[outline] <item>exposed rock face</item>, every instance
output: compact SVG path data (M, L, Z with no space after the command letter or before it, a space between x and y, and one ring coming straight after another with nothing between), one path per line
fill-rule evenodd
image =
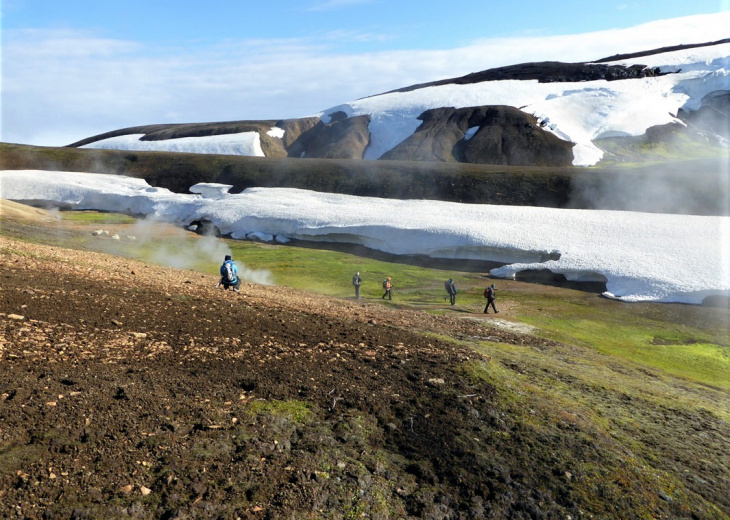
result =
M320 117L306 117L308 118L290 119L279 121L276 126L284 130L284 135L282 139L283 146L288 150L292 145L296 141L305 133L321 122Z
M382 155L379 159L390 160L409 160L450 162L458 160L454 157L453 151L456 144L463 139L468 128L475 126L475 120L483 118L483 111L478 108L456 109L450 107L429 110L421 114L418 119L423 121L415 133L403 141L396 147Z
M701 99L701 105L699 109L695 111L691 111L679 110L678 117L701 132L709 132L725 139L730 139L730 91L725 90L711 92Z
M370 133L368 127L371 116L365 115L349 118L342 111L330 115L331 122L326 124L321 121L301 134L299 138L287 148L290 157L322 158L335 159L362 159L365 150L370 141Z
M567 142L540 128L536 118L513 107L505 106L482 106L457 109L451 107L429 110L418 116L423 123L414 134L390 151L384 154L380 159L433 161L522 166L528 165L543 166L568 166L572 164L573 156L572 151L573 143ZM467 136L468 129L472 129L473 135Z
M263 152L266 157L287 157L287 152L284 146L281 138L272 136L265 131L259 131L260 144Z

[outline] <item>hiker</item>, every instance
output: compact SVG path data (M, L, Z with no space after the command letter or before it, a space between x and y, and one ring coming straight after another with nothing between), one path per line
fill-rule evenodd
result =
M355 297L356 299L360 299L360 291L361 279L358 271L353 277L352 280L352 285L354 286L355 290Z
M385 291L385 292L381 299L385 299L386 295L390 301L392 298L392 286L391 279L392 278L388 277L383 281L382 285Z
M220 281L217 287L223 286L225 290L232 288L235 292L239 292L239 288L241 283L240 279L238 275L238 270L230 255L225 255L224 263L222 264L220 269L221 277Z
M453 278L449 278L444 284L446 290L449 296L450 302L451 305L455 305L456 297L457 293L457 289Z
M495 314L499 312L496 308L494 303L496 296L496 288L494 284L492 284L484 290L484 295L487 300L487 304L484 310L484 313L488 313L488 309L491 304Z

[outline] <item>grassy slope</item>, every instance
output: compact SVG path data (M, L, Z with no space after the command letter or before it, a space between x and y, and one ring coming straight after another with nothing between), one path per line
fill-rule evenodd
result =
M194 269L206 272L216 272L224 253L231 252L248 282L271 283L347 299L354 294L349 279L358 270L364 280L360 294L365 300L378 299L383 293L381 282L387 275L393 278L395 299L389 305L414 307L437 313L448 312L481 313L484 302L482 293L488 279L481 273L447 271L365 258L341 252L231 240L206 239L167 225L162 239L155 233L153 241L148 228L128 216L91 212L62 212L60 219L94 229L122 229L118 234L135 236L135 241L94 239L81 235L70 242L65 233L39 236L41 242L57 240L73 247L96 249L161 264ZM671 304L632 304L605 299L588 292L497 280L501 290L498 301L505 317L535 326L544 337L602 353L699 383L730 390L729 314L727 310ZM443 281L451 275L455 278L459 291L457 309L445 307Z
M464 377L486 381L495 387L504 416L551 440L565 435L580 436L586 442L609 451L616 462L612 467L595 467L587 463L567 467L556 478L580 477L575 489L585 503L595 503L595 510L605 509L607 502L646 495L646 501L631 512L638 518L653 518L651 490L662 489L666 499L692 504L693 512L702 518L728 518L728 506L699 498L686 482L685 474L696 474L722 488L729 425L730 371L728 310L675 305L631 304L608 300L586 292L498 280L500 317L537 326L537 334L560 341L562 345L540 348L491 342L488 338L464 338L458 339L489 357L491 362L474 361L463 364ZM352 297L349 279L357 269L365 280L362 292L366 303L381 304L380 279L389 274L396 284L395 299L385 305L416 307L435 313L454 312L469 318L481 318L485 277L475 273L449 272L360 258L345 253L243 242L225 241L240 265L255 271L254 277L268 273L274 283L323 293L337 297ZM155 245L145 241L125 217L87 213L61 213L62 226L50 227L30 238L25 231L18 232L24 239L88 249L99 249L160 263L159 249L167 249L168 259L185 251L186 267L215 273L224 250L214 249L214 258L205 257L218 245L172 228L155 236ZM137 235L138 241L118 241L91 239L89 231L97 227ZM453 275L461 290L455 309L444 303L443 279ZM13 223L3 214L3 234L17 234ZM620 517L620 510L632 510L631 498L625 499L612 517ZM81 235L64 231L69 221L86 233ZM697 434L702 442L690 441Z

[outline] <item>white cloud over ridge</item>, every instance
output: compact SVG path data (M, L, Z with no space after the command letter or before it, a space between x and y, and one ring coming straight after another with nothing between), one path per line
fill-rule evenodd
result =
M318 39L286 38L226 41L207 45L191 43L185 47L152 48L139 42L99 37L88 32L65 30L42 31L38 30L5 31L3 35L2 74L2 118L0 133L1 141L43 145L64 145L92 135L129 126L158 123L193 122L304 117L344 102L413 84L457 76L502 65L541 60L582 61L669 45L706 42L726 37L730 13L719 13L644 24L635 28L566 36L484 39L458 49L397 51L354 54L335 53L325 32ZM383 35L361 34L362 39L379 39Z

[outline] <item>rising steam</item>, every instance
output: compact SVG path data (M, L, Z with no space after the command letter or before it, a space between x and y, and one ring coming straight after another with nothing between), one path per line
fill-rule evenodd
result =
M603 209L657 213L728 216L730 212L729 204L730 180L727 160L712 160L679 162L627 171L615 170L601 170L584 172L575 178L572 184L572 195L570 207L577 208Z
M193 269L212 264L218 265L222 263L226 255L232 255L232 251L225 241L211 235L198 237L182 229L166 225L154 220L146 219L136 221L134 228L134 236L139 247L151 247L151 252L148 257L151 262L179 269ZM243 281L265 285L274 285L273 275L270 271L263 269L249 269L241 260L234 257L239 271L239 275Z

